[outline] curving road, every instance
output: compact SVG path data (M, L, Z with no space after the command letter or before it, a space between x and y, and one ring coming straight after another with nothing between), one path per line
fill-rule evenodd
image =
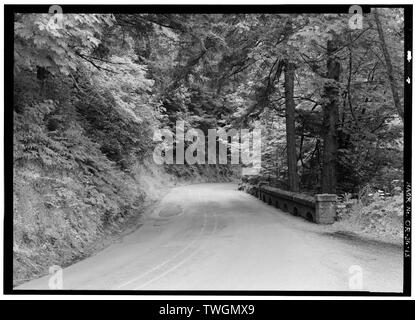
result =
M237 190L235 184L197 184L173 189L161 202L157 210L144 218L143 226L97 254L63 270L63 289L148 290L326 290L345 291L358 288L365 291L402 292L402 249L393 245L364 240L332 231L331 227L313 224L269 206L250 195ZM48 289L48 276L23 284L15 289Z

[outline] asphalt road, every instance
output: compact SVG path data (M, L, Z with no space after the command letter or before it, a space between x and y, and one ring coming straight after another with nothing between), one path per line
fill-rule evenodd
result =
M138 290L281 290L346 291L350 290L392 292L401 292L403 279L402 251L399 247L373 241L367 241L350 235L332 231L331 227L314 224L267 205L254 197L238 190L234 184L197 184L173 189L161 202L158 208L143 218L144 223L141 227L95 255L64 269L62 275L63 289ZM50 276L24 283L15 289L47 289Z

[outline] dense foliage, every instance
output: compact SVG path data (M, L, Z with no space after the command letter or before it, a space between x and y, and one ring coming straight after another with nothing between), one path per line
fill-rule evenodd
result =
M66 14L57 27L47 14L15 14L14 97L14 171L15 269L27 277L45 272L45 267L54 263L65 264L89 252L89 247L109 229L119 227L128 218L142 211L145 200L153 196L150 191L177 178L216 181L238 175L239 166L223 165L167 165L158 169L150 162L154 147L153 134L156 129L167 127L174 131L177 120L184 121L187 128L197 128L206 133L209 128L260 128L262 132L262 168L255 180L291 189L290 174L301 191L313 193L322 191L322 173L328 165L337 182L332 192L354 194L368 185L389 192L402 182L402 122L399 111L403 93L403 13L395 8L378 11L378 21L370 14L365 16L363 29L351 30L348 26L348 15L200 14ZM327 141L333 142L332 160L327 161ZM390 69L384 59L385 47L392 61ZM327 127L327 116L335 120L333 129ZM392 71L398 85L388 83ZM386 44L381 43L379 24Z

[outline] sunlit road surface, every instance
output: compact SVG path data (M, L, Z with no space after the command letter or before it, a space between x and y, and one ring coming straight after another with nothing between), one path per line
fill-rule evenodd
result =
M270 206L250 195L238 190L235 184L197 184L173 189L163 200L155 211L143 218L143 226L97 254L63 270L63 289L108 290L277 290L350 291L401 292L403 280L402 250L398 246L341 236L331 231L331 227L314 224ZM49 289L49 276L20 285L17 289Z

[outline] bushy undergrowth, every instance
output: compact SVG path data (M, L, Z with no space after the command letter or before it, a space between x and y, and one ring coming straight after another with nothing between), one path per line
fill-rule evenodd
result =
M343 196L338 206L338 220L337 225L358 233L362 233L389 241L402 243L403 235L403 194L401 193L389 196L384 196L383 192L375 192L359 199L352 199L347 196Z
M14 186L13 190L14 208L14 274L16 283L47 272L47 267L54 264L66 265L92 252L94 244L107 233L122 225L129 216L139 213L142 208L145 194L134 176L122 171L100 151L100 145L91 140L77 121L69 115L64 116L67 121L63 128L50 131L48 127L48 120L56 102L51 100L25 106L24 111L15 114L14 143Z
M122 171L117 163L110 160L101 152L100 145L91 141L85 134L80 126L76 124L59 133L48 132L46 126L32 122L25 128L24 124L28 117L15 117L15 152L13 197L14 201L14 265L15 285L34 277L47 273L48 267L55 264L65 266L94 252L96 245L109 234L117 233L126 227L131 218L140 216L146 204L161 197L163 188L174 183L173 178L164 172L162 168L152 168L150 162L137 163L131 166L128 171Z

